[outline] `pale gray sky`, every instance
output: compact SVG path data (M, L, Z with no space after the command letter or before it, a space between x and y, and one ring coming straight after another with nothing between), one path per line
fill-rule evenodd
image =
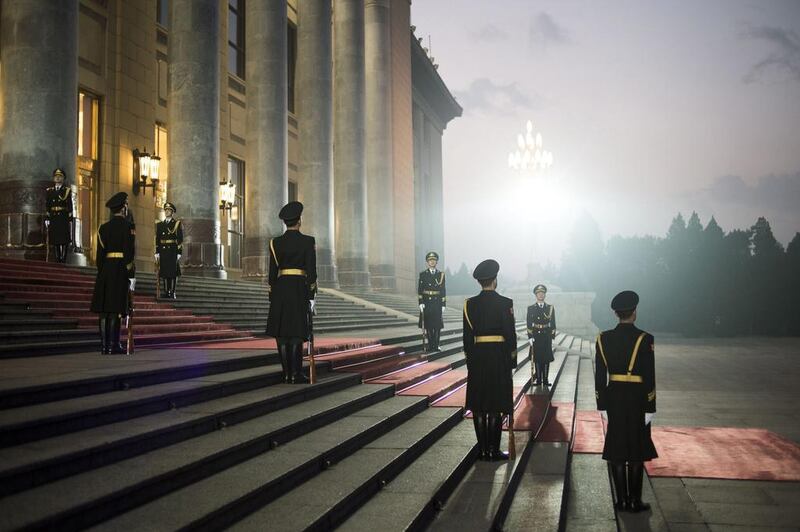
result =
M478 0L414 0L411 20L427 47L429 34L440 73L466 111L448 126L444 137L446 250L451 268L495 255L510 274L521 276L528 261L559 261L573 218L584 208L596 218L605 237L615 234L664 234L675 212L697 210L704 224L713 213L725 230L749 227L760 214L768 217L779 240L785 245L800 228L800 98L800 0L607 0L500 1ZM507 157L529 118L556 158L546 190L516 177L507 167Z

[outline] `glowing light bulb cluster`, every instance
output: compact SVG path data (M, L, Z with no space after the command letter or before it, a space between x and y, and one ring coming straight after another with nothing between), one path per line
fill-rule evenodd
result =
M514 170L535 172L547 170L553 165L553 153L543 148L543 141L541 133L536 132L534 136L532 122L528 120L526 126L526 134L517 134L517 149L509 154L508 159L508 166Z

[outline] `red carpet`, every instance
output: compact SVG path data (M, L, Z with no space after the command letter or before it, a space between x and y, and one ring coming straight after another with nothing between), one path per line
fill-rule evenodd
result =
M755 429L694 427L654 427L652 437L660 457L646 464L648 475L659 477L687 477L720 479L800 481L800 446L768 430Z
M577 453L594 453L601 454L603 449L605 434L605 424L598 410L578 410L576 416L575 436L573 441L572 452Z
M178 346L182 348L213 349L240 349L273 350L277 350L276 341L272 338L258 338L236 341L215 342L199 344L190 344ZM378 339L360 338L318 338L315 342L316 351L319 353L329 353L351 349L356 349L379 344Z
M573 420L575 413L575 404L571 402L552 402L548 411L547 419L542 430L537 437L535 441L546 442L567 442L571 441Z
M549 404L549 398L544 395L531 395L525 394L520 401L515 407L514 420L514 427L515 431L535 431L540 428Z

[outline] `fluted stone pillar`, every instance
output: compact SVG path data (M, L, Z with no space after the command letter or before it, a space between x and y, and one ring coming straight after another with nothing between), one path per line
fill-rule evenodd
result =
M245 251L243 259L243 276L248 277L266 277L268 273L268 246L270 238L280 235L285 229L277 214L288 199L288 149L287 28L287 3L283 1L247 1L246 60L247 92L247 145Z
M299 171L300 175L299 192L305 207L303 218L303 232L316 237L318 282L321 286L338 287L334 241L333 136L331 0L316 0L311 2L298 2L298 35L296 75L297 110L299 126Z
M368 250L367 217L367 196L365 168L365 125L364 0L334 0L334 172L336 209L335 214L335 236L339 284L343 287L356 288L366 288L370 286L367 256Z
M171 22L169 39L168 146L169 159L168 198L176 205L181 216L184 234L182 268L184 275L225 278L222 249L218 190L219 186L219 100L220 68L219 43L220 6L218 0L170 0Z
M0 61L2 65L0 92L2 99L0 121L0 232L2 238L0 255L41 259L45 258L43 223L45 208L45 188L51 184L52 171L57 167L65 169L70 185L76 183L77 109L77 56L78 0L3 0L0 9Z
M391 37L390 14L390 0L365 0L365 80L366 128L366 166L368 203L369 251L369 268L372 289L391 292L396 289L394 250L394 232L392 146Z

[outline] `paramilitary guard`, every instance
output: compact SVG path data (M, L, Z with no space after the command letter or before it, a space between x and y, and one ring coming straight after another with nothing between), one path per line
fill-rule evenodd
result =
M495 260L489 259L479 263L472 275L482 287L481 293L465 300L463 314L463 342L468 371L466 400L465 407L473 412L473 420L479 448L479 460L508 460L508 454L500 450L501 432L504 414L510 414L513 410L513 393L512 372L517 340L512 300L496 293L499 265Z
M445 273L436 268L439 258L436 252L431 251L425 256L428 267L419 274L418 291L418 299L420 311L419 327L426 329L429 351L438 350L440 333L443 326L443 308L446 304L446 292Z
M133 291L135 287L134 268L135 249L134 249L131 225L126 219L128 208L126 192L119 192L106 202L106 206L111 210L112 216L110 220L99 227L97 235L96 254L97 275L91 305L91 311L99 314L99 320L102 354L122 354L126 352L120 342L121 319L129 310L129 290Z
M279 355L283 369L285 382L295 384L308 383L310 379L303 373L303 342L309 339L310 314L314 312L317 280L315 239L300 232L303 203L293 201L284 206L278 214L287 227L283 235L272 239L269 245L269 267L270 305L266 330L266 334L276 338Z
M541 385L550 386L549 377L549 364L554 361L552 345L556 332L556 322L554 306L545 303L547 289L545 285L539 284L534 287L534 292L537 301L527 309L527 330L529 341L533 354L531 363L535 366L535 375L533 385Z
M597 338L595 361L595 382L597 407L608 420L608 426L602 458L610 463L616 491L616 507L618 511L640 512L648 510L650 505L641 501L643 481L643 463L658 456L651 438L651 422L656 410L656 399L653 336L635 327L636 313L639 297L634 291L624 291L614 297L610 305L619 318L619 323L615 329L602 332Z
M71 187L65 184L66 175L61 168L56 168L53 173L54 185L46 189L46 206L45 223L48 234L48 244L54 248L56 262L66 263L68 246L72 241L72 225L74 218L74 212Z
M163 298L177 299L175 292L177 277L181 276L180 263L182 252L183 231L180 220L176 220L173 216L176 212L175 204L166 201L164 205L165 219L156 223L155 234L155 257L159 270L159 276L163 283Z

